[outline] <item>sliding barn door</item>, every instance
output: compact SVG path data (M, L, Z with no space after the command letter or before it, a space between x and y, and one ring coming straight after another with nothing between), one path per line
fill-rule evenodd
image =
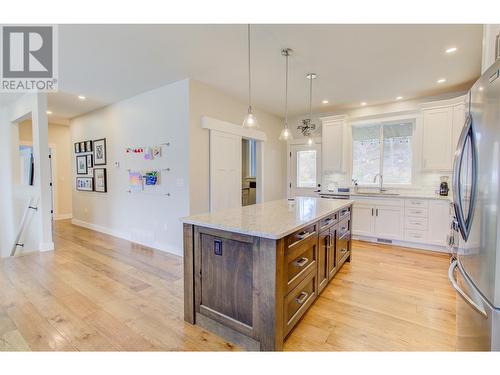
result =
M238 207L241 206L242 197L242 137L237 135L211 130L210 133L210 211L212 212L228 208Z

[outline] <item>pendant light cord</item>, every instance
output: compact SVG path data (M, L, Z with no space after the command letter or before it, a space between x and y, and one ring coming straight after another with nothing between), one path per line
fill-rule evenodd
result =
M248 92L249 108L249 112L251 108L251 49L250 30L250 24L248 24L247 27L248 50L248 81L249 79L248 86Z
M287 50L286 55L286 68L285 87L285 128L288 128L288 62L289 54Z
M312 85L313 77L311 73L310 84L310 93L309 110L309 116L312 120Z

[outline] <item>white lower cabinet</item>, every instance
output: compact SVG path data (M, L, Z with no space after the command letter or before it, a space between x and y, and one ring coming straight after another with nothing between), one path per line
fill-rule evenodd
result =
M353 208L353 234L361 236L374 237L386 239L400 239L402 235L403 223L402 207L400 203L395 201L387 202L359 202L355 201Z
M352 221L352 228L353 234L364 236L372 236L374 233L374 220L373 215L374 211L373 206L361 204L356 203L353 206L353 212L352 214L356 219Z
M430 248L439 248L446 250L447 237L449 233L450 215L450 204L447 200L390 198L376 199L355 198L353 209L352 232L354 236L375 240L389 240L411 243L424 247L428 244Z
M402 211L401 207L393 206L385 206L377 205L375 209L375 234L377 238L390 239L396 240L402 238L402 230L403 218Z

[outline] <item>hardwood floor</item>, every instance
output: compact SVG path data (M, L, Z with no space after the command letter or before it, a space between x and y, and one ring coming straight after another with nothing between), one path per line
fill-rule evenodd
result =
M55 230L56 251L0 260L0 351L26 350L93 351L239 350L217 336L183 321L183 300L182 258L141 246L103 234L71 225L68 221L58 221ZM306 314L301 322L285 343L285 350L337 351L342 350L455 350L455 295L447 280L448 256L395 248L389 246L355 242L353 246L353 263L345 265Z

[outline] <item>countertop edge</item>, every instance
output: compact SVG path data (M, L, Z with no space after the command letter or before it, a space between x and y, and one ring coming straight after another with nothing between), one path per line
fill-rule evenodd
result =
M183 224L187 224L214 229L235 233L247 235L255 237L264 238L274 240L278 240L285 237L290 234L302 228L321 220L326 217L333 213L351 205L354 203L352 200L346 200L346 202L342 205L337 208L326 213L318 216L311 220L307 221L284 232L277 234L261 232L262 233L257 232L249 231L242 229L209 223L200 222L186 218L182 218L181 221Z

